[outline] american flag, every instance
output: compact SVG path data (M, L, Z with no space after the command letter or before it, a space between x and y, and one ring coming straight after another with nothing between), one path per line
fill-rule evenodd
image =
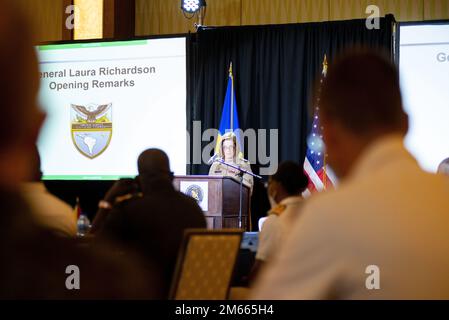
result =
M319 97L315 104L312 126L311 132L307 140L308 147L304 164L304 170L309 179L309 186L304 195L309 195L314 192L321 191L335 187L336 179L332 171L326 163L326 155L322 138L322 128L319 117ZM321 84L326 76L328 67L326 54L323 61L323 68L319 91L321 88Z

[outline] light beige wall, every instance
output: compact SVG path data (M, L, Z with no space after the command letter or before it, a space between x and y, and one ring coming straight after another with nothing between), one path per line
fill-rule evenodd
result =
M382 16L389 13L393 13L398 21L415 21L445 19L449 19L449 0L207 0L207 10L205 25L215 26L232 25L250 25L310 22L363 18L367 16L365 12L366 8L369 4L375 4L379 6ZM180 9L180 0L136 0L136 35L184 33L194 30L193 24L196 20L189 20L184 17Z
M75 14L75 24L77 27L75 28L73 37L77 40L82 39L88 39L103 38L103 0L74 0L74 5L78 8Z

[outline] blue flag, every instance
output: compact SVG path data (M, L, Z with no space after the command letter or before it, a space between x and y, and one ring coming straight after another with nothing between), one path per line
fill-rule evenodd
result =
M222 111L222 115L219 127L219 134L215 150L217 154L219 151L222 136L229 132L233 132L236 136L239 146L238 150L242 150L242 143L240 134L240 130L236 131L240 128L237 111L237 107L235 95L234 84L234 80L232 70L232 63L231 63L229 71L228 81L226 93ZM237 156L242 157L241 153Z

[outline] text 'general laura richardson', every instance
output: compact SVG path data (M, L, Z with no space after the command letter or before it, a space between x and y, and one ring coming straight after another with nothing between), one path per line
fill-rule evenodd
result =
M127 76L142 76L156 74L156 68L152 66L134 66L125 68L117 67L100 67L96 69L66 69L42 72L40 72L40 79L68 79L88 77L104 77ZM94 79L87 81L55 81L50 81L48 85L50 89L58 91L63 90L70 90L77 89L88 90L91 88L109 88L134 87L136 83L135 79L121 78L122 79L112 80L111 79L105 80Z

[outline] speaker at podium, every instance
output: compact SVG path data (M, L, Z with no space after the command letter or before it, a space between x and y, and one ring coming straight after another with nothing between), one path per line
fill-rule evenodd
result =
M240 182L234 178L217 176L176 176L174 179L174 185L176 189L190 196L196 200L203 211L207 222L208 229L237 228L241 225L241 229L248 231L250 230L250 219L249 215L250 205L250 189L245 185L243 185L242 200L242 212L240 217Z

